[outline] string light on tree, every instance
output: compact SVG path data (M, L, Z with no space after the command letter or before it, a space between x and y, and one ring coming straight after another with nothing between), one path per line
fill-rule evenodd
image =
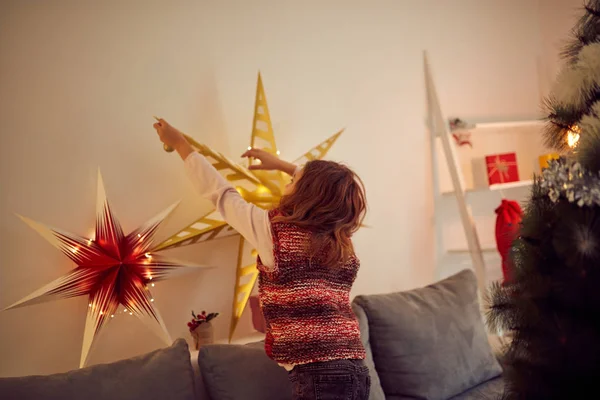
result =
M569 147L571 148L575 148L579 142L581 130L577 125L574 125L568 130L567 135L567 142Z

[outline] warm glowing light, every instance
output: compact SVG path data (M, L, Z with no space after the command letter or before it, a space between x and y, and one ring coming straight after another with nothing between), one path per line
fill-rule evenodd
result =
M246 149L250 151L251 149L252 151L252 147L250 146Z
M90 303L87 305L91 308L92 307L92 303Z
M150 274L148 277L149 280L152 280L153 278Z
M262 185L258 185L256 189L256 193L261 194L265 194L270 192L270 190L266 187Z
M129 315L133 315L132 311L131 313L130 311Z
M103 311L100 311L100 315L103 315Z
M569 129L569 130L567 134L567 140L568 146L572 148L576 147L578 143L580 138L580 134L581 130L578 126L574 126Z
M87 244L88 244L89 247L92 243L93 241L93 239L89 239Z
M154 302L154 299L153 298L149 301Z
M281 153L278 149L276 153L278 155L280 155Z
M141 234L138 234L137 237L140 238L141 238Z
M79 249L76 247L74 247L71 249L72 253L77 253Z
M112 317L110 318L114 318L114 314L110 316Z
M150 253L146 253L145 256L147 259L152 259L152 255Z
M124 309L125 314L127 311L127 309Z
M153 283L150 285L153 287L155 287L155 284Z

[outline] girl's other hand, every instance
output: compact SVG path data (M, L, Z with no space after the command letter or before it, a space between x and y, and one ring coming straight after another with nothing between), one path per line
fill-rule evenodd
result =
M249 166L249 170L280 170L282 164L281 160L274 155L264 150L260 149L250 149L243 154L242 157L250 158L259 160L261 162L258 164L254 164Z

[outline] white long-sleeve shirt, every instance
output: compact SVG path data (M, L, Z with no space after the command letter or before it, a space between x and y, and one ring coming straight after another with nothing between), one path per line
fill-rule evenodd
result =
M225 221L230 225L252 244L258 253L264 266L272 269L274 265L273 242L268 211L247 202L225 178L210 164L206 158L197 152L193 152L185 159L185 166L189 178L201 196L206 198L212 202ZM287 364L279 364L288 371L292 370L295 365ZM295 173L299 170L297 166Z
M274 264L273 244L268 211L246 201L236 190L210 163L205 157L197 152L193 152L185 159L185 166L189 178L200 195L211 201L219 212L224 220L245 238L257 251L264 266L273 268Z

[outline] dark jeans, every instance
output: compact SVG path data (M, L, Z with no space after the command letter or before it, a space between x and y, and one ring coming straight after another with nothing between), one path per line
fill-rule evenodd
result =
M293 400L368 400L371 382L368 369L362 360L334 360L336 361L320 362L295 366L293 370L289 372L289 378L293 385Z

